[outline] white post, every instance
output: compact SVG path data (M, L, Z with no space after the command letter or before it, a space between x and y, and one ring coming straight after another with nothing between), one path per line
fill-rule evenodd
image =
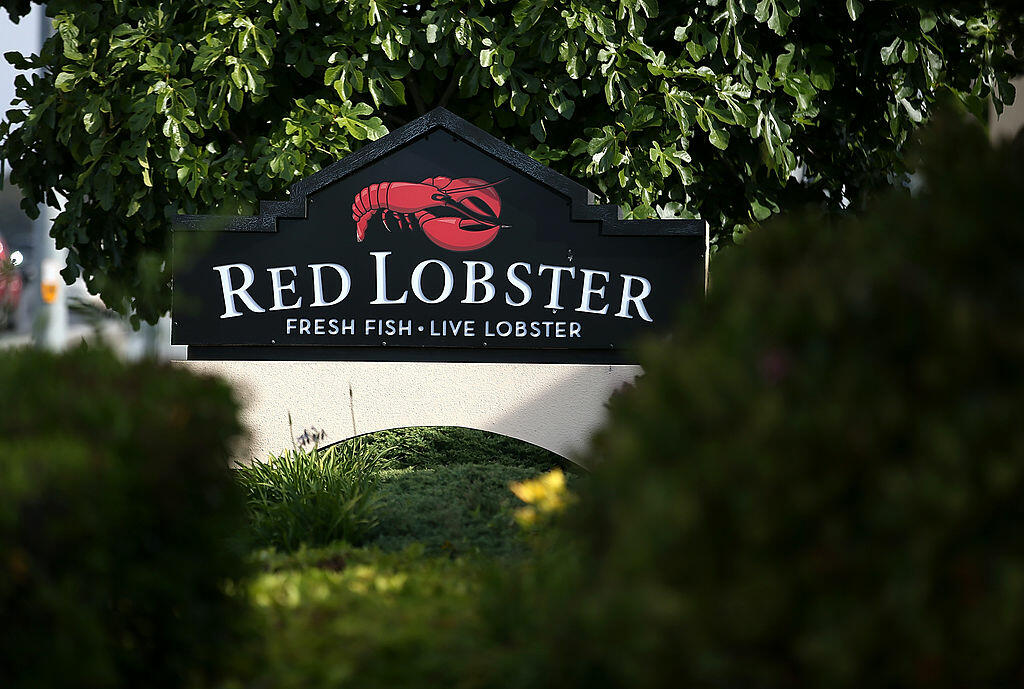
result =
M67 344L68 316L66 296L66 286L60 272L66 265L67 250L58 250L51 234L54 221L59 211L44 204L40 208L40 214L34 225L34 238L35 256L39 259L38 273L40 280L41 302L33 332L33 339L36 345L54 351L61 351ZM40 53L44 44L52 32L52 25L48 17L40 10Z
M36 346L55 351L63 350L68 340L68 313L66 295L67 288L59 272L66 266L66 250L58 250L50 233L58 210L44 205L40 209L40 214L35 224L35 238L36 254L39 258L39 277L41 300L32 334Z

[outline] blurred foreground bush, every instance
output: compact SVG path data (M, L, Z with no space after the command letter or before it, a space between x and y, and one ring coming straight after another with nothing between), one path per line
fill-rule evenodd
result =
M646 374L635 389L618 399L592 459L603 460L575 512L571 543L515 579L486 613L511 655L500 685L532 687L707 687L1022 686L1024 679L1024 405L1024 141L992 151L982 132L949 123L932 133L924 158L924 186L917 195L895 194L865 216L830 225L812 216L780 222L719 258L706 308L687 311L671 342L648 343L642 357Z
M235 404L225 385L152 363L125 366L109 355L80 349L59 357L33 350L0 354L0 686L9 689L25 687L202 687L219 675L245 615L226 587L244 575L242 540L236 537L244 525L241 500L227 465L229 447L239 433Z

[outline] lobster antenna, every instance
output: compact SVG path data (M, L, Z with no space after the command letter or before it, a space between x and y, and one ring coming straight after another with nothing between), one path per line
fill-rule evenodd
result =
M497 181L480 185L461 187L450 189L442 189L443 192L448 193L472 191L480 190L493 187L509 179L508 176Z

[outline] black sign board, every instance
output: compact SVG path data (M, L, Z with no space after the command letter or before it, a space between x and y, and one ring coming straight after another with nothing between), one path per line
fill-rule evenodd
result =
M318 359L397 361L458 361L618 363L630 361L628 346L640 335L667 327L679 302L704 294L708 228L703 220L622 220L619 207L590 204L591 195L580 186L445 110L439 108L291 187L286 202L262 202L257 217L178 216L173 237L173 344L189 345L188 359Z

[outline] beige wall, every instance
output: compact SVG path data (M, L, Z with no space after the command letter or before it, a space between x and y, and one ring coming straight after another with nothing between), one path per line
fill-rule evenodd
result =
M586 446L592 433L605 419L607 401L614 391L641 373L638 366L532 364L387 363L363 362L275 362L257 361L209 362L178 362L198 373L221 376L235 387L243 407L242 419L250 434L250 447L235 459L247 461L292 447L287 418L290 412L296 435L310 425L326 430L328 443L383 429L417 426L460 426L494 432L533 443L573 460Z
M1013 81L1016 91L1016 99L1015 104L1005 109L1002 115L997 118L993 108L991 123L991 133L994 140L1013 137L1024 127L1024 76Z

